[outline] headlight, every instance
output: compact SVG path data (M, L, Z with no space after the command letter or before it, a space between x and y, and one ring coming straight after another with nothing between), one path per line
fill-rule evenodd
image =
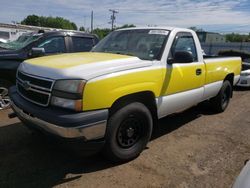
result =
M244 72L239 75L241 76L250 76L250 72Z
M83 80L60 80L56 81L54 86L53 89L55 90L71 93L82 93L85 83L85 81Z
M64 108L71 109L77 111L81 111L82 109L82 95L84 87L86 82L83 80L60 80L56 81L52 92L51 105L52 105Z

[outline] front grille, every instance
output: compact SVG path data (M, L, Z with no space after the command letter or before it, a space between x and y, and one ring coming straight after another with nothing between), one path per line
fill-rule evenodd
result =
M26 74L19 71L18 70L17 77L17 90L20 95L27 100L28 100L36 104L43 106L48 106L50 99L52 89L53 85L53 80L48 79L34 76L32 75Z
M52 88L52 83L54 83L50 80L41 79L36 77L33 77L29 75L27 75L19 71L18 72L18 76L17 74L18 79L24 81L28 81L33 85L37 86L46 90L47 88L47 90L51 90Z

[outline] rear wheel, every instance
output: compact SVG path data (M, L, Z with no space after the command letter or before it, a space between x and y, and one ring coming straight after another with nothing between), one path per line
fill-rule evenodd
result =
M9 108L10 106L10 99L8 94L8 90L11 85L10 83L4 80L0 80L0 110Z
M222 87L220 91L217 96L211 99L210 101L213 108L216 112L221 112L225 111L225 110L228 106L230 99L232 95L232 87L231 83L227 80L226 79L223 83Z
M152 117L150 112L146 106L139 102L135 102L127 105L113 113L110 118L108 122L107 130L106 135L106 143L104 149L104 153L107 158L115 162L121 162L130 160L138 156L143 150L146 146L151 136L153 124Z

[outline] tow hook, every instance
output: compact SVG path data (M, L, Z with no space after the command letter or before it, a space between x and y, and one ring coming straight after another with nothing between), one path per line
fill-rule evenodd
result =
M17 117L16 113L12 112L13 113L9 113L8 116L10 119Z

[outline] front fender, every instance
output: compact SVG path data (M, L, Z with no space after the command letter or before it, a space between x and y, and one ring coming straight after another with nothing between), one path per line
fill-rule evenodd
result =
M163 69L159 68L160 69L150 69L127 72L115 73L111 74L91 80L86 84L83 95L83 111L99 109L110 108L115 101L120 98L127 95L144 91L151 91L157 98L161 90L163 79Z

